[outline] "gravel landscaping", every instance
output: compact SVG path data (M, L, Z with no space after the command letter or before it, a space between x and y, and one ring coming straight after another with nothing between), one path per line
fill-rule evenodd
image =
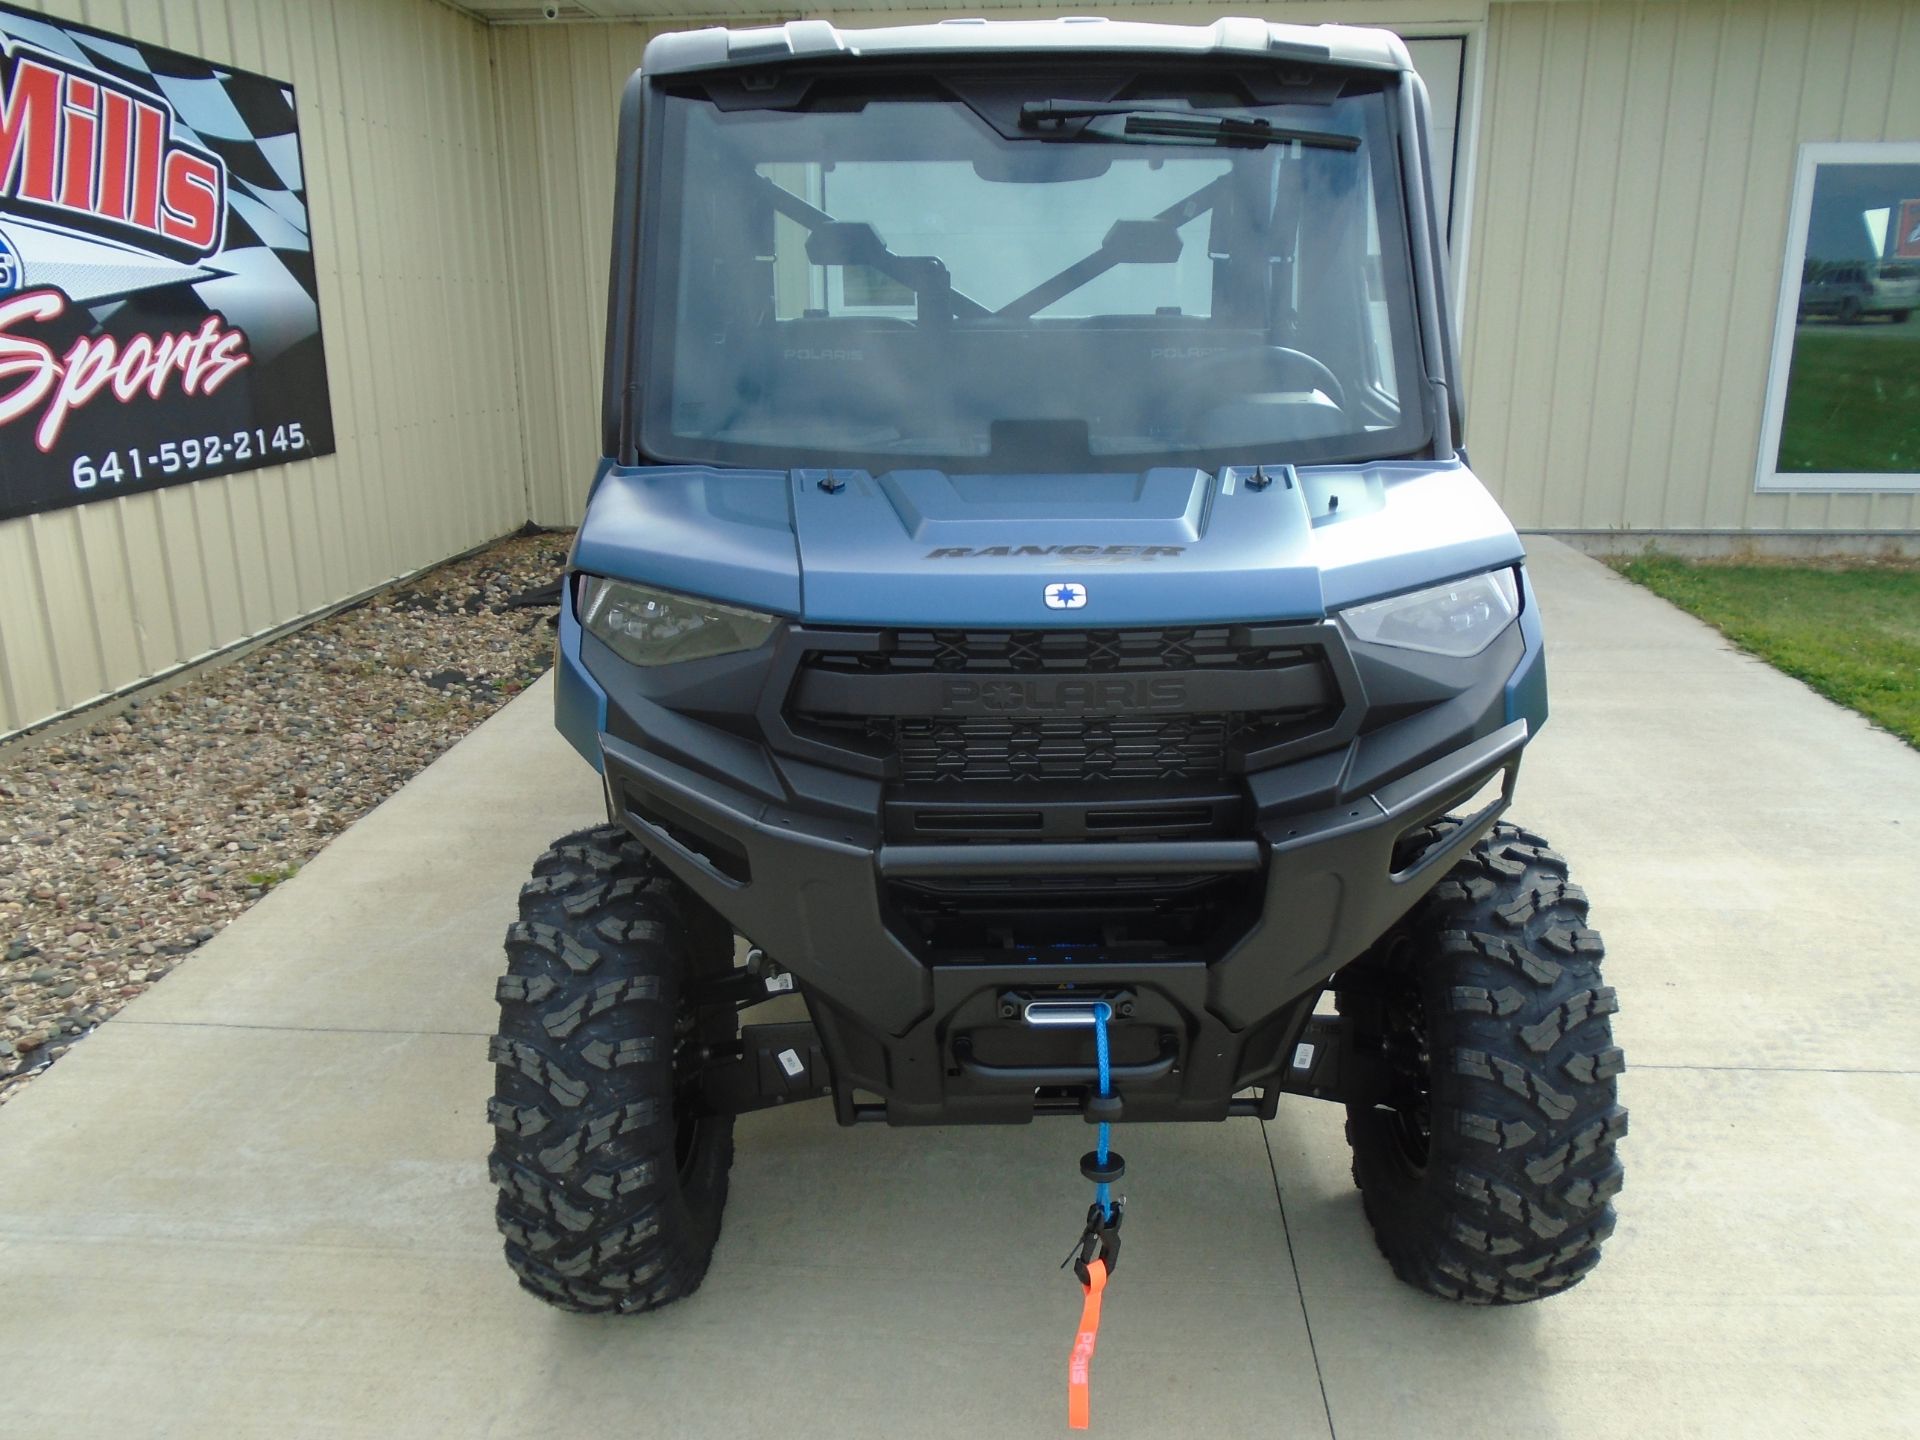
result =
M83 727L25 737L0 747L0 1102L167 971L544 671L551 662L553 609L527 593L551 583L564 563L570 535L547 533L513 537L163 690L113 706Z

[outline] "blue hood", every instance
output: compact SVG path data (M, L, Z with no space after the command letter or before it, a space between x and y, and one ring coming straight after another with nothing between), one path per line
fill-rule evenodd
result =
M1518 560L1523 548L1494 501L1464 465L1396 462L1364 466L1198 470L1167 468L1115 475L952 475L937 471L740 471L692 467L606 468L597 483L575 546L575 567L824 624L1107 627L1318 618L1343 605Z

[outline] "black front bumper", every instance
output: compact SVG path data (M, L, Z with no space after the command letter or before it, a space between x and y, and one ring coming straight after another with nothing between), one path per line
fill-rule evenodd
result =
M1383 934L1491 825L1510 800L1528 725L1515 719L1391 780L1319 810L1257 820L1237 838L900 844L825 807L795 808L767 799L765 788L696 772L635 737L602 736L609 809L693 891L795 975L812 1011L833 1073L836 1110L843 1124L881 1114L892 1123L1023 1122L1042 1112L1079 1113L1095 1070L1090 1031L1036 1031L1024 1020L1029 999L1104 997L1114 1003L1113 1054L1126 1120L1217 1119L1241 1109L1271 1114L1283 1072L1327 977ZM930 958L903 940L885 897L898 883L1010 880L1043 887L1051 877L1171 877L1241 876L1258 900L1218 955L1123 961L1053 948ZM1499 779L1464 825L1425 850L1410 847L1409 833L1470 801ZM1259 1100L1233 1099L1251 1086L1262 1090Z

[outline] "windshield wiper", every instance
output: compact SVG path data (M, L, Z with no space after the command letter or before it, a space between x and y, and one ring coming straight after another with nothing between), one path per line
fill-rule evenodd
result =
M1020 128L1041 133L1038 137L1115 143L1144 142L1207 143L1252 147L1287 143L1343 151L1357 151L1361 142L1359 136L1277 126L1263 119L1189 111L1142 108L1121 102L1027 101L1020 108Z

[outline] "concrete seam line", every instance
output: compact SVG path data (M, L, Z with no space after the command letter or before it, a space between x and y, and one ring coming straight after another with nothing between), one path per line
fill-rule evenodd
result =
M1654 1070L1700 1072L1723 1072L1757 1074L1779 1073L1910 1076L1920 1075L1920 1069L1885 1067L1839 1067L1664 1063L1635 1061L1631 1067L1636 1070Z
M1314 1365L1330 1440L1337 1440L1328 1393L1314 1338L1284 1200L1266 1122L1263 1118L1258 1122L1282 1223L1288 1258L1294 1279L1310 1353Z
M463 1038L492 1039L491 1033L456 1030L340 1026L310 1026L200 1020L143 1019L116 1015L109 1023L149 1028L192 1029L224 1029L287 1033L425 1036Z

